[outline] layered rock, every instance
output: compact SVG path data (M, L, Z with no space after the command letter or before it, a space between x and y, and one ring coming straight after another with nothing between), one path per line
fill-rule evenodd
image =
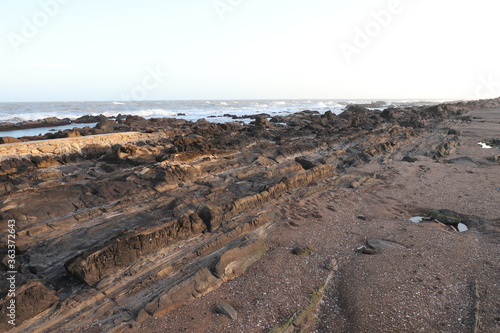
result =
M22 142L3 146L27 151L6 152L0 164L0 216L2 220L16 219L20 280L31 291L33 280L38 280L37 289L43 287L46 298L40 298L40 307L31 311L36 317L22 318L12 332L49 332L65 330L82 330L97 324L105 331L119 330L129 324L166 312L190 300L205 294L241 274L264 253L266 230L273 225L277 201L292 194L307 194L336 184L338 175L374 159L383 161L417 150L439 160L460 142L458 136L442 128L442 122L451 119L462 122L464 113L473 108L500 105L498 100L372 111L360 106L353 106L339 116L330 113L304 112L268 121L262 116L255 118L255 123L246 125L236 123L216 124L201 120L194 123L172 119L147 120L139 117L126 117L112 123L102 120L98 130L129 131L107 135L76 137L32 143Z

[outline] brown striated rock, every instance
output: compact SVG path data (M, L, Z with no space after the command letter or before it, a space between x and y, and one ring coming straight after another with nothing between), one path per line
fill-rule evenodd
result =
M249 266L260 258L267 250L266 245L261 241L251 243L241 246L228 251L223 254L217 263L214 270L215 275L225 282L231 280L245 272L248 266Z
M45 310L49 308L55 303L59 301L54 292L50 290L41 283L39 282L30 282L20 287L16 290L16 298L8 298L0 303L0 330L7 331L14 326L8 324L8 320L14 319L8 316L12 311L7 307L15 305L15 322L18 327L24 321L33 317ZM15 302L11 303L13 299Z
M80 137L81 135L79 131L72 131L65 133L65 137L69 138L76 137Z
M191 277L183 282L175 286L151 302L139 312L136 321L140 323L148 319L150 315L155 316L160 315L170 311L176 308L190 300L200 297L216 289L224 282L212 274L208 268L203 268Z
M183 239L201 234L207 228L200 217L195 213L185 215L178 219L157 227L137 231L115 238L103 246L82 254L66 263L65 266L68 271L91 286L93 286L103 278L111 274L116 273L118 269L127 267L141 257L150 254L176 242Z
M120 117L116 124L99 117L100 128L80 130L82 137L26 144L13 145L26 160L6 158L11 152L3 150L0 166L0 214L3 220L15 219L19 226L17 244L24 254L20 258L20 267L28 267L27 277L45 280L61 293L61 305L18 327L18 332L82 331L98 323L102 331L121 331L139 315L140 321L156 313L162 313L215 288L221 283L243 272L254 256L251 243L244 243L244 239L261 239L271 230L268 226L281 223L282 214L295 214L304 218L315 217L310 223L300 223L301 229L289 223L280 225L298 231L319 231L319 214L314 204L304 203L305 212L293 207L302 198L327 189L334 197L328 206L337 206L345 191L364 193L393 178L392 171L357 173L352 168L366 164L366 168L395 163L404 155L418 156L423 165L428 162L424 156L446 156L458 147L460 131L456 135L440 128L441 122L460 118L463 111L482 106L500 105L500 99L486 102L445 104L438 107L414 106L382 112L367 110L364 106L352 107L341 115L306 111L273 119L288 124L250 125L234 123L216 124L201 120L195 123L176 119L145 119L138 117ZM326 254L315 244L303 239L295 244L309 244L315 248L314 260ZM131 132L89 137L83 136L109 130ZM426 171L413 164L404 164L406 168L420 174ZM355 228L370 228L372 223L359 223L355 221ZM369 237L387 238L382 229ZM479 163L486 158L467 153ZM68 271L80 279L63 278ZM72 130L53 134L60 138ZM378 257L390 252L381 250ZM350 183L357 191L346 188Z
M23 141L13 137L0 137L0 144L4 144L15 143L21 142Z
M262 241L256 241L230 250L223 254L215 267L215 271L213 274L208 268L204 268L198 271L191 277L173 287L151 302L141 309L136 319L137 322L143 322L151 316L155 316L163 314L176 308L190 300L200 297L220 287L223 282L233 279L245 272L246 268L260 258L268 249Z

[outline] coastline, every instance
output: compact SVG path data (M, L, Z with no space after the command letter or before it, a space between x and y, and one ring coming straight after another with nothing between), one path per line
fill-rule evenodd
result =
M283 324L299 309L309 305L309 294L334 274L324 293L316 322L304 321L304 331L367 332L375 326L382 332L442 327L442 331L467 332L474 324L474 305L481 301L481 322L486 332L499 326L491 314L499 312L496 282L498 278L498 206L500 191L494 188L495 179L499 179L498 148L480 150L479 141L498 139L499 99L486 101L442 104L437 106L386 110L376 114L356 105L340 115L302 112L269 120L256 116L251 124L194 122L171 119L150 120L128 116L122 123L104 120L98 128L102 133L129 130L153 133L159 137L134 144L109 144L65 155L2 162L2 219L18 220L19 249L22 253L20 281L48 281L36 285L46 306L43 313L11 330L97 332L105 331L152 332L161 327L176 331L231 331L262 332ZM460 234L437 223L413 224L408 219L444 207L458 212L470 230ZM387 240L403 246L405 250L381 248L373 256L354 252L369 238ZM222 299L232 304L240 314L237 322L215 313L213 309ZM445 162L466 155L476 166ZM310 247L313 253L297 256L290 252L297 247ZM478 280L480 300L473 298L470 285ZM227 270L231 263L240 268L229 274ZM329 269L322 268L332 259L337 263ZM414 162L401 161L407 155L418 160ZM256 245L266 243L267 253ZM494 112L483 111L494 106Z

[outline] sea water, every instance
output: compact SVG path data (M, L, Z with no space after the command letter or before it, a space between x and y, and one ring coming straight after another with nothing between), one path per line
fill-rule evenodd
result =
M317 111L323 113L330 111L336 114L340 114L348 104L367 104L372 101L360 100L194 100L192 101L124 101L76 102L35 102L13 103L0 103L0 122L11 122L16 123L24 121L42 119L51 117L75 119L85 115L103 115L109 117L115 117L119 115L135 115L147 118L154 118L173 117L193 121L203 118L212 122L222 122L233 121L233 118L225 115L243 116L264 113L273 116L281 116L305 110ZM58 130L63 128L52 127L50 128L43 128L10 132L0 132L0 136L11 136L18 137L26 135L35 135L47 133L52 129ZM396 104L416 101L386 101L390 104ZM73 124L64 128L82 127L88 124ZM249 119L241 121L249 122Z

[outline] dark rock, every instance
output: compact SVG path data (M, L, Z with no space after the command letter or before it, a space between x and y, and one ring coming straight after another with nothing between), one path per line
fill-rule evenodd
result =
M380 116L386 120L391 121L393 121L402 117L402 116L401 112L397 109L393 108L388 108L381 112Z
M47 309L59 300L55 293L47 288L41 282L30 282L24 285L23 285L16 290L15 305L16 303L16 325L20 325L24 321L33 317ZM2 320L0 320L0 330L6 332L11 326L6 323L7 315L10 311L6 308L10 305L10 299L0 302L0 312Z
M412 156L406 155L405 155L402 160L403 161L411 163L418 161L418 159Z
M293 249L292 249L291 253L295 255L310 255L313 253L313 249L309 247L297 247Z
M490 140L485 140L485 143L490 146L496 148L500 148L500 139L492 139Z
M365 254L367 254L371 255L376 254L377 250L368 246L363 245L355 249L355 252Z
M277 123L284 123L286 122L286 118L283 116L273 116L270 120L270 122Z
M227 316L228 317L233 320L237 320L237 313L236 311L230 304L226 303L219 303L216 308L216 312Z
M460 158L456 158L447 160L447 163L461 165L466 165L472 167L477 167L478 165L469 157L458 157Z
M126 267L139 258L143 256L154 252L168 244L175 243L182 239L199 235L207 228L197 214L192 213L184 215L177 220L144 230L140 230L123 235L112 240L103 246L84 253L68 261L65 265L68 272L74 275L92 287L104 277L120 267Z
M101 117L100 116L96 116L86 115L81 117L80 117L73 121L73 122L78 124L83 123L97 123L101 121Z
M312 169L313 168L317 166L318 164L312 161L308 158L304 156L300 156L302 157L296 157L295 160L298 163L306 170Z
M358 215L357 218L361 220L366 220L367 218L363 215Z
M255 117L255 119L253 123L257 126L268 127L270 126L270 122L265 118L261 117Z
M441 209L437 210L433 210L427 215L431 218L440 222L444 224L451 225L457 225L462 222L462 220L461 216L457 213L451 210L445 209Z

